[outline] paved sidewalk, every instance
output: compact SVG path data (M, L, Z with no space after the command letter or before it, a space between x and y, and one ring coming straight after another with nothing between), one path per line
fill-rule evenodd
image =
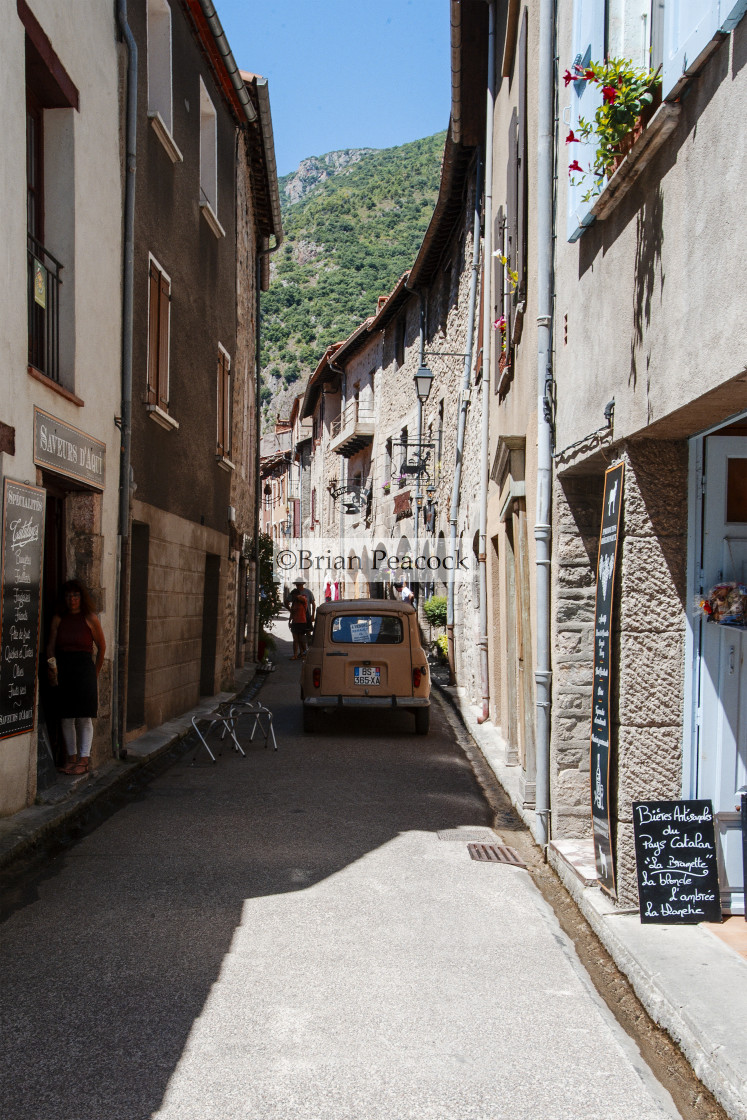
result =
M650 1016L677 1042L698 1076L734 1120L747 1120L747 961L739 950L747 950L747 923L734 917L724 926L641 925L638 912L619 909L602 892L596 882L592 843L557 840L549 844L548 858L589 923L635 991ZM520 805L519 767L506 765L506 743L493 724L477 724L478 709L470 705L461 689L445 687L440 690L451 700L453 718L459 717L527 825L534 834L534 813Z
M245 691L256 676L259 684L265 676L256 672L257 666L253 663L236 671L233 691L203 698L196 707L152 730L127 744L127 760L110 760L86 775L66 778L62 775L55 785L41 794L34 805L11 816L0 819L0 869L9 865L67 826L101 797L115 789L121 783L129 781L134 771L164 753L192 730L192 717L197 714L210 712L219 704Z

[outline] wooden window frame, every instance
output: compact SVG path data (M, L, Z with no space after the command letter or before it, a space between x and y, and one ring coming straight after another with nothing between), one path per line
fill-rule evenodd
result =
M149 254L148 337L146 395L146 404L163 416L169 416L170 352L170 333L171 279L153 256Z
M217 455L223 459L230 460L232 448L232 419L233 411L231 365L231 359L226 349L219 342L218 349L217 376L217 416L216 445Z

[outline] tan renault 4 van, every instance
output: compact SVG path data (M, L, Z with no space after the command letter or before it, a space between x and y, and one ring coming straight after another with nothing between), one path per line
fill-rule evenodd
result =
M410 604L388 599L362 599L321 604L317 609L314 632L302 669L301 688L305 731L317 729L320 710L329 711L340 708L371 709L406 709L414 714L417 734L426 734L429 728L430 700L430 676L425 652L421 644L416 611Z

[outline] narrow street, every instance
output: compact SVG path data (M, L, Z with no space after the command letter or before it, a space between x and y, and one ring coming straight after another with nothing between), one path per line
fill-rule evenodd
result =
M225 750L214 767L204 750L185 752L178 762L58 857L21 893L0 931L3 1120L233 1120L404 1120L614 1120L651 1120L679 1115L591 985L558 921L523 868L471 861L465 841L489 829L493 817L442 708L436 703L429 737L416 737L408 714L330 720L328 733L304 736L289 642L279 641L276 672L268 678L260 697L275 713L278 753L250 744L245 759Z

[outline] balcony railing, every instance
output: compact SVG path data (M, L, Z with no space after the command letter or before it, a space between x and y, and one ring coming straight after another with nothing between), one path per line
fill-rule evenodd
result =
M63 267L36 239L28 234L28 334L29 340L28 363L55 382L60 382L59 343L59 290L61 283L60 274Z
M330 426L330 450L348 457L372 441L374 432L374 411L372 407L364 405L355 400L348 404L338 417L333 420Z

